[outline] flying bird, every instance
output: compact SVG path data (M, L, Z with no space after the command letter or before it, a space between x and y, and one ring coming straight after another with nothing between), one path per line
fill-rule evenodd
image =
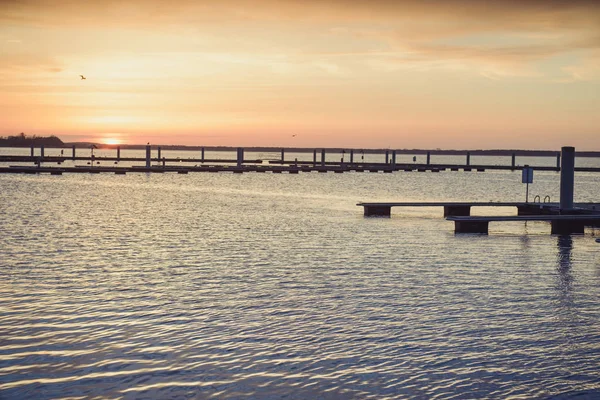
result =
M86 77L82 75L78 75L81 77L81 80L86 80Z

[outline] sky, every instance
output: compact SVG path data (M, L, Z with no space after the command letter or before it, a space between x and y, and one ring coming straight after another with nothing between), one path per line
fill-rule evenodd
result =
M594 0L368 0L220 0L216 1L112 0L0 0L0 136L19 134L56 135L65 141L94 141L102 143L309 147L467 149L558 149L562 146L574 146L579 150L600 150L600 1Z

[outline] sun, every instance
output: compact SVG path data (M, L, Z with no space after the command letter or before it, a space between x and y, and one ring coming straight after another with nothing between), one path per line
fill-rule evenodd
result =
M103 141L104 144L109 145L117 145L121 144L121 141L119 139L113 138L104 138Z

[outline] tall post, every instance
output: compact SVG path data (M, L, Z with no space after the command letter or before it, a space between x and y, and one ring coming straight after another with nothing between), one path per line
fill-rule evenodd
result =
M160 162L161 158L161 148L159 145L158 150L158 154L157 158Z
M117 161L120 161L120 150L121 150L120 146L118 147L117 148Z
M429 151L428 150L426 157L426 164L429 165L430 163L431 156L431 152Z
M242 166L244 159L244 149L240 147L241 148L237 148L237 166L240 167Z
M353 164L354 160L354 151L352 148L350 151L350 164Z
M325 165L326 151L325 149L322 149L321 154L321 163L323 167Z
M206 148L202 147L201 152L201 161L204 162L205 158L205 149Z
M516 165L516 154L514 153L512 153L511 166L514 169Z
M72 159L75 160L76 156L76 147L74 144L72 147Z
M40 154L41 158L44 158L44 149L45 151L43 144L40 149Z
M393 150L392 153L392 166L395 167L396 165L396 150Z
M561 160L560 172L561 176L560 181L560 210L569 210L573 208L574 186L575 147L561 147Z
M32 158L33 156L34 158L34 146L31 146L30 153Z
M285 149L283 147L281 150L281 164L284 164L285 153Z
M556 168L559 169L561 168L561 153L559 152L557 153Z
M388 164L389 162L389 150L386 150L385 153L385 164Z
M151 164L151 147L148 143L146 146L146 168L150 168Z
M470 156L471 156L470 152L467 152L466 157L466 165L469 166L470 164Z
M314 149L313 154L313 166L316 166L317 162L317 151L318 150Z

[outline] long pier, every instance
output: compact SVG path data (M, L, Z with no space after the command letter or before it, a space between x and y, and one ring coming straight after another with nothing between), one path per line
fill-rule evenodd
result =
M115 148L115 156L95 155L92 148L89 156L78 155L78 149L73 145L71 154L63 154L63 149L60 156L45 155L45 147L41 147L38 156L32 147L29 155L0 155L0 164L19 163L8 167L0 167L0 173L31 173L31 165L35 164L37 173L47 172L56 174L76 172L116 172L120 173L137 172L233 172L237 173L252 172L294 173L303 172L332 172L336 173L355 172L389 173L400 171L413 172L469 171L484 172L488 170L520 170L525 167L516 164L517 156L527 156L516 151L511 152L510 164L502 165L474 164L471 161L471 155L486 156L499 156L494 153L488 154L484 151L465 151L465 163L432 163L432 155L449 155L442 151L434 151L414 150L412 154L419 154L421 162L425 154L424 162L417 163L414 155L412 163L399 161L398 154L409 154L410 150L383 150L378 152L383 156L381 162L365 161L364 154L376 154L372 151L351 149L312 149L312 160L302 160L286 158L286 151L308 153L308 149L280 149L281 155L278 159L263 160L245 158L245 148L237 148L237 157L225 159L205 157L205 148L201 148L200 157L189 158L173 157L164 157L161 146L153 147L148 144L145 148L145 157L122 157L120 147ZM556 157L556 165L531 166L530 168L540 171L561 171L561 153L548 151L545 157ZM574 167L576 172L600 172L600 167ZM338 161L330 161L333 154L342 156ZM75 162L84 162L88 165L76 165ZM124 167L123 163L131 164Z
M89 157L77 157L75 161L85 161L89 165L63 165L74 160L66 157L51 157L39 158L7 156L0 156L0 163L18 162L31 164L10 165L6 167L0 167L0 173L48 173L52 172L61 173L73 173L90 172L94 173L119 171L123 173L134 172L233 172L237 173L252 172L294 173L303 172L328 172L339 173L350 172L389 173L402 171L407 172L431 172L436 173L444 171L483 172L487 170L500 171L521 171L525 166L485 165L429 164L392 164L378 163L294 162L290 163L270 162L266 164L261 160L245 160L240 164L237 160L227 159L171 159L153 160L156 164L144 165L145 159L141 158ZM560 168L549 166L533 166L529 168L539 171L549 171L560 172ZM600 167L575 167L573 171L582 172L600 172ZM118 162L139 162L141 165L121 166ZM112 162L112 166L105 165Z

